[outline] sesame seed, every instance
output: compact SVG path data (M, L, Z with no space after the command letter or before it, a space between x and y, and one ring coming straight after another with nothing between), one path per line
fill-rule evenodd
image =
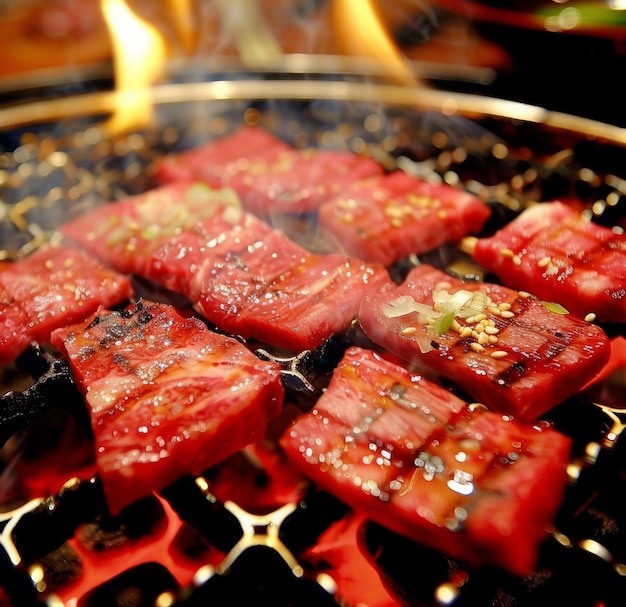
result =
M505 357L509 354L506 351L502 350L495 350L489 355L493 358L500 359Z
M350 205L348 200L345 199L341 199L336 202L336 205L339 209L344 210L350 208Z
M404 214L404 212L402 208L397 206L394 204L395 205L390 205L385 208L385 214L390 217L393 218L401 218Z
M427 197L422 196L418 196L414 194L409 194L407 198L409 202L413 205L420 206L429 206L431 203L431 199Z
M544 267L548 266L551 262L551 257L547 256L546 256L537 261L537 265L540 267Z
M486 333L480 333L479 337L478 338L478 342L480 345L484 345L488 343L489 343L489 338L490 336Z
M466 326L465 325L460 332L460 337L462 338L466 338L472 336L472 331L471 327Z

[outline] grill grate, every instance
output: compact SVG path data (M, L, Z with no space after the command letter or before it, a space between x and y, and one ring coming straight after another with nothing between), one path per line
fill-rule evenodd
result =
M42 487L22 484L19 474L34 478L45 475L47 467L37 468L45 458L66 456L70 448L47 437L53 419L70 442L89 427L79 398L74 395L68 379L44 352L30 351L13 367L1 370L0 384L16 393L3 397L16 411L14 426L3 422L2 472L12 478L0 520L0 579L8 596L29 596L24 604L61 606L63 591L112 555L106 566L114 573L85 591L77 605L196 605L209 603L293 605L346 605L331 574L337 570L310 555L324 533L350 514L340 502L310 487L287 487L277 501L273 485L280 462L257 461L252 453L241 453L198 478L185 478L112 520L108 515L98 478L89 474L90 462L78 460L60 468L70 480L48 498L27 499ZM577 197L593 220L622 230L625 226L626 163L622 146L574 132L554 130L540 124L480 115L469 117L378 103L328 100L237 100L168 104L154 129L109 140L96 117L77 117L62 124L51 122L8 130L0 135L0 259L18 259L51 238L59 224L96 206L152 187L152 161L163 153L192 147L245 123L261 125L298 147L348 148L429 179L462 184L492 206L495 214L485 230L492 231L534 200ZM474 570L396 535L371 522L358 521L358 544L372 568L402 605L444 605L617 605L626 592L626 570L623 414L597 406L596 402L623 402L621 390L608 381L608 393L583 393L549 413L557 427L575 439L570 489L559 514L553 536L543 546L538 572L522 580L488 569ZM364 338L352 332L325 349L282 360L285 382L295 403L306 407L344 346ZM447 247L423 257L436 265L457 268L457 251ZM260 511L246 503L246 489L267 499ZM220 489L231 488L244 478L243 488L220 496ZM610 335L623 336L623 326L606 327ZM111 565L122 553L129 563ZM52 399L60 410L51 413L48 406ZM69 472L72 467L80 470L80 481ZM617 369L614 383L624 385ZM22 391L35 378L35 386Z

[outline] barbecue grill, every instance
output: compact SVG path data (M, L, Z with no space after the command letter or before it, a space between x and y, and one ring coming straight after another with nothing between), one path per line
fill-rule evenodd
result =
M160 493L134 504L117 517L109 516L92 459L88 422L70 377L51 352L32 348L0 373L3 403L0 420L3 438L0 552L0 578L8 604L67 606L245 604L282 605L577 605L618 605L626 594L623 419L624 326L605 327L618 346L604 382L555 408L546 418L574 439L569 488L551 536L543 545L537 573L521 580L494 569L473 569L363 519L336 499L290 475L271 441L236 455L202 475L183 478ZM153 87L154 121L149 127L122 134L110 134L105 127L120 94L102 88L100 75L80 93L56 98L46 86L26 94L34 99L8 104L0 111L0 258L17 260L52 238L58 225L94 207L154 187L153 162L161 154L187 149L225 134L242 124L260 125L295 146L350 150L378 159L387 169L400 168L425 178L460 185L478 195L494 209L491 228L504 224L534 200L577 199L592 220L619 229L626 227L626 131L617 127L516 102L431 88L398 86L345 60L331 64L320 59L252 73L229 64L211 65L202 76L174 64L167 83ZM290 401L303 408L313 400L346 343L357 343L362 336L350 332L318 350L280 359ZM479 272L456 247L446 246L422 257L430 263L463 274ZM315 227L303 221L279 226L309 245L315 240ZM171 302L172 295L137 281L137 291Z

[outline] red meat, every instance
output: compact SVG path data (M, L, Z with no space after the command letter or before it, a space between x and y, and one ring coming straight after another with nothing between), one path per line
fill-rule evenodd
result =
M166 486L184 474L199 473L247 445L262 438L268 421L279 413L284 395L278 365L260 360L234 339L211 332L197 318L183 318L171 306L141 302L122 312L101 311L88 322L57 330L52 334L52 342L68 359L78 386L83 392L90 411L94 435L96 461L111 512L116 513L132 502Z
M472 253L475 260L498 277L507 286L528 291L542 299L561 303L567 310L582 317L593 313L599 320L611 322L626 322L626 236L587 220L583 215L561 202L536 204L491 237L478 239L472 246Z
M30 329L27 315L6 289L0 286L0 324L3 328L0 334L0 365L10 364L16 357L24 351L33 339L33 335ZM0 273L4 267L10 264L0 264Z
M133 291L127 277L104 267L100 262L86 252L77 248L46 245L30 255L12 263L5 263L0 270L0 292L2 296L2 318L7 324L2 339L4 343L0 360L9 362L26 347L30 341L47 342L52 330L81 320L91 315L101 306L112 306L128 299Z
M139 274L183 295L193 303L199 312L223 331L294 351L315 348L330 336L347 328L356 315L364 293L382 286L389 276L383 266L371 265L339 255L319 255L311 253L259 218L244 212L232 201L232 190L213 190L206 185L176 182L147 193L105 206L63 227L62 233L88 248L114 267ZM172 224L172 216L180 219Z
M379 287L387 280L387 272L381 267L370 266L358 260L336 255L317 255L305 253L297 257L288 268L284 269L284 260L270 253L276 249L264 244L249 257L233 257L225 263L204 266L197 276L199 285L198 308L203 315L227 332L254 339L295 352L318 347L331 336L345 330L356 316L361 301L366 293ZM295 259L292 254L284 257L289 260Z
M319 222L341 250L369 262L378 263L388 266L412 253L417 254L428 252L446 243L460 239L468 234L479 231L489 216L491 211L481 200L469 193L445 184L434 185L401 171L396 171L386 175L373 177L355 182L335 197L324 202L319 208Z
M179 179L204 181L214 187L228 186L234 188L240 196L245 209L265 219L270 219L277 213L307 213L315 211L322 201L335 195L356 180L383 173L383 167L375 160L347 151L334 151L308 148L301 150L291 146L259 127L242 127L234 132L202 146L180 153L166 156L160 160L157 166L157 177L164 181Z
M243 125L232 132L202 145L183 152L167 154L158 158L156 162L156 176L163 182L183 180L200 180L216 186L221 184L224 178L240 171L246 171L251 159L275 159L280 153L292 151L293 147L262 128Z
M546 425L527 425L479 408L475 410L443 388L365 349L349 348L333 375L330 385L311 412L300 416L284 433L279 442L294 462L315 482L373 520L420 543L476 565L495 565L518 575L529 575L537 561L539 544L545 537L564 495L571 444L570 439Z
M535 297L493 284L460 281L426 264L412 269L404 283L398 286L391 284L379 292L365 297L359 312L360 324L372 341L405 360L452 380L474 399L497 410L525 420L535 419L579 390L599 372L610 357L610 340L600 328L571 315L555 312Z
M120 272L144 276L148 270L150 253L182 232L197 233L199 237L206 237L208 229L214 235L225 229L229 229L241 219L242 212L237 195L231 189L213 189L203 184L186 181L172 183L104 205L61 226L60 230L63 235L100 258L106 263ZM205 226L207 220L211 227Z

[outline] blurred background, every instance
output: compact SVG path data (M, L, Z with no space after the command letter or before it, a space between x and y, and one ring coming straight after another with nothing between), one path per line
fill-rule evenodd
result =
M391 78L408 83L482 94L529 103L626 127L621 81L626 73L626 0L482 0L118 0L0 0L0 38L3 42L3 56L0 65L0 102L14 103L24 91L40 83L59 83L58 95L84 87L88 70L115 65L118 37L131 46L141 43L132 33L124 33L124 11L148 24L160 37L160 52L170 59L184 58L190 62L219 57L238 61L253 68L300 54L367 57L383 60ZM90 86L111 86L106 76L90 79Z

